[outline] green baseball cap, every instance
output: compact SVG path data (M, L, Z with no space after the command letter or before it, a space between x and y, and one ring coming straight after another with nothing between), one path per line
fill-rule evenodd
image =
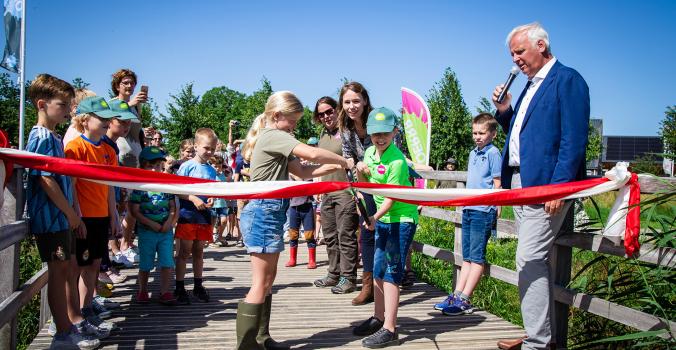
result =
M92 97L88 97L84 99L78 104L77 111L78 114L88 113L92 113L96 114L100 118L108 119L116 117L120 114L114 112L110 109L108 104L103 97L94 96Z
M137 116L132 112L128 103L120 99L113 99L107 102L109 106L112 111L118 114L118 119L123 120L127 120L138 121Z
M158 159L161 159L166 160L166 156L165 152L160 149L159 147L153 146L149 146L144 148L143 148L139 156L139 160L142 161L150 161Z
M397 117L395 113L391 110L382 106L371 111L368 116L367 123L367 134L381 133L392 132L397 124Z

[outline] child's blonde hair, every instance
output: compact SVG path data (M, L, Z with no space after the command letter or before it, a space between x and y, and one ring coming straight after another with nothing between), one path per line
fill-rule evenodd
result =
M212 129L208 128L200 128L195 132L194 143L196 143L200 140L213 141L217 141L218 139L217 135L216 134Z
M180 152L182 152L189 148L190 147L194 147L194 140L192 139L183 139L185 140L181 141L179 148Z
M280 113L283 115L288 116L303 113L304 108L300 100L290 91L279 91L272 94L267 100L264 112L256 117L242 145L242 156L246 161L250 161L260 130L265 127L268 121L271 121L276 113Z
M95 92L85 88L76 88L74 97L72 101L72 105L76 108L79 103L86 98L89 97L97 96ZM71 124L79 133L84 133L84 122L88 119L87 114L76 114L73 111L72 115Z

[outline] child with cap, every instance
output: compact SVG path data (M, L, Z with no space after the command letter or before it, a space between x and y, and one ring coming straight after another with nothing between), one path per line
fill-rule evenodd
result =
M95 313L92 304L96 288L101 261L104 255L108 254L108 240L109 234L116 235L118 227L115 218L115 195L112 187L87 180L74 178L76 196L87 234L85 238L77 238L76 243L76 257L80 270L81 281L80 290L80 301L83 315L91 323L101 328L109 331L114 328L114 324L104 321ZM106 133L112 118L121 115L110 109L108 104L103 97L94 96L83 99L78 106L77 113L81 123L76 126L82 134L67 144L65 148L65 158L112 166L118 166L118 161L114 149L106 143L102 142L102 138Z
M167 193L135 190L130 195L130 206L131 214L136 218L138 243L140 260L138 277L139 283L139 290L136 297L137 303L148 303L150 299L148 293L148 281L149 273L155 263L156 254L160 270L160 289L159 302L166 305L173 305L177 302L170 288L171 272L174 267L173 250L173 223L177 215L175 196ZM144 148L138 157L142 169L157 172L163 172L163 164L166 159L166 155L159 147L151 146Z
M375 229L376 252L375 250L373 278L375 283L374 297L375 305L375 314L352 330L355 335L368 336L362 340L362 345L368 348L379 348L399 344L398 333L396 327L397 314L399 303L399 290L405 270L406 256L414 236L418 220L418 211L415 205L399 202L380 196L373 196L377 206L377 212L371 217L369 229ZM397 118L392 110L380 107L369 112L367 123L367 132L370 136L373 145L364 152L364 163L368 166L357 173L361 181L368 181L373 183L411 186L406 158L400 150L392 143L397 131Z

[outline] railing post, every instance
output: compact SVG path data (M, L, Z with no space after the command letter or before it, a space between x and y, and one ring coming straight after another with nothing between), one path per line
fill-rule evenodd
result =
M572 258L572 247L565 246L554 244L550 255L551 269L553 279L552 283L565 288L569 283L571 278ZM558 348L563 349L567 349L569 304L554 301L551 318L552 325L553 339L556 343ZM574 203L568 211L562 225L559 235L573 233L574 227ZM552 290L552 300L554 294Z
M1 251L0 252L0 301L4 300L14 292L18 288L19 282L19 266L20 244L18 243ZM4 190L4 203L2 211L2 217L0 220L0 225L5 224L22 219L24 210L23 170L17 168L12 177L8 183L8 188ZM0 329L0 349L15 349L17 343L16 339L17 335L17 317Z
M461 219L460 223L455 223L454 240L454 253L462 255L462 230ZM461 267L454 263L453 286L453 293L457 288L457 283L460 275L460 271ZM456 207L455 210L457 214L461 218L462 216L462 207ZM465 183L459 181L455 184L457 188L465 188ZM462 261L459 261L460 265L462 265Z

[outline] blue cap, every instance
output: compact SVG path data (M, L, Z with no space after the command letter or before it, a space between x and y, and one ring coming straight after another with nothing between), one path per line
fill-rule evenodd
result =
M378 108L374 109L369 113L367 121L367 134L381 133L392 132L397 124L397 117L395 113L391 110L387 108L383 107Z

